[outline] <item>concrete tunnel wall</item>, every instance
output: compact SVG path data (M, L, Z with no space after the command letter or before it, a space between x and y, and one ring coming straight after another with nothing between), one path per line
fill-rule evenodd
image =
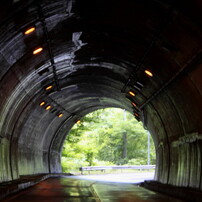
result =
M202 159L202 106L201 97L202 93L201 34L201 12L202 4L198 1L191 1L185 2L145 0L141 1L101 1L57 0L22 1L9 1L0 8L0 160L0 182L5 182L16 179L23 175L29 175L43 173L61 173L60 159L61 151L64 140L68 132L77 120L94 110L107 107L120 107L138 115L137 119L143 122L145 126L150 130L156 147L157 165L155 180L162 183L184 187L197 188L202 189ZM23 31L32 25L36 26L36 31L28 36L23 35ZM48 111L38 105L44 101L53 107ZM43 47L42 53L33 56L32 51L39 46ZM151 77L145 76L144 69L150 69L155 76ZM135 97L128 95L129 89L136 93ZM47 92L45 89L50 84L54 87ZM56 116L61 112L65 114L60 119ZM136 108L130 103L136 103Z

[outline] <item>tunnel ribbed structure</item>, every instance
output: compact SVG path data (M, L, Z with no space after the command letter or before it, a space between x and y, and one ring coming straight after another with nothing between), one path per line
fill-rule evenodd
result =
M202 50L201 20L202 3L196 0L182 1L154 0L143 0L139 1L129 0L51 0L13 0L2 4L0 8L0 163L0 182L5 182L17 179L22 175L31 175L43 173L61 173L60 157L63 143L69 131L76 121L94 110L107 107L119 107L133 113L135 118L143 122L144 126L151 132L156 147L157 165L155 180L162 183L178 186L202 189L202 78L202 66L201 62ZM35 28L32 33L24 34L28 28ZM42 48L40 53L32 54L37 48ZM152 77L146 74L145 69L153 73ZM62 113L62 118L57 116ZM50 105L51 109L45 109ZM136 95L131 95L130 91Z

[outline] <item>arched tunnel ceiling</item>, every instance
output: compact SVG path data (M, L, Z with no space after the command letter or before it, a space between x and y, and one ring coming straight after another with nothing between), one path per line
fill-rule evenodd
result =
M123 1L91 0L58 0L54 1L44 0L33 1L15 0L6 2L0 9L0 131L1 142L5 145L1 152L9 150L8 155L4 160L7 173L1 177L1 181L18 178L18 175L60 171L59 158L63 142L68 132L76 121L86 114L96 109L108 107L120 107L136 114L136 118L144 123L152 133L157 150L163 146L167 152L157 159L159 166L157 180L180 185L180 177L174 178L177 166L170 169L170 165L176 161L172 154L172 144L185 135L194 133L200 136L202 131L201 116L202 106L201 102L202 86L201 49L202 45L201 30L201 2L196 0L184 1L145 0L137 1L127 0ZM32 25L37 29L29 35L24 35L24 31ZM33 50L38 47L43 47L43 52L33 56ZM153 72L153 77L147 76L143 70L148 69ZM136 93L135 97L128 94L130 90ZM44 109L48 104L53 107L49 110ZM43 100L46 104L42 107L38 106ZM58 113L64 113L62 118L57 117ZM49 85L54 87L49 90L44 90ZM132 106L133 101L137 106Z

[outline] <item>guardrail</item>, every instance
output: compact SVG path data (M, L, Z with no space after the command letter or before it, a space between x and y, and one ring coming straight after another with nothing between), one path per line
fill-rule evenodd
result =
M80 173L83 174L83 171L91 171L100 170L104 172L106 170L113 169L117 170L115 169L131 169L142 170L146 170L155 169L156 166L154 165L133 165L129 166L95 166L85 167L81 167L78 169L82 172Z

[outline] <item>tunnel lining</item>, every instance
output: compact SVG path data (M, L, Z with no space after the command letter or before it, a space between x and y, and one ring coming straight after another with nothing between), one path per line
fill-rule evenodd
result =
M65 118L71 115L74 117L67 122L67 130L71 126L75 119L95 108L110 106L116 106L124 108L133 113L138 112L139 118L154 135L155 145L160 149L157 181L172 185L193 187L201 189L201 173L198 169L202 153L200 149L202 129L200 110L202 112L201 97L201 47L202 43L200 21L201 13L199 12L202 7L200 3L196 1L185 3L162 1L150 1L134 2L127 0L123 5L121 1L113 1L106 4L107 0L94 2L90 0L83 2L78 0L74 1L57 0L57 2L39 1L44 19L40 18L36 2L30 0L22 7L23 1L12 5L7 2L0 10L0 25L1 29L0 36L0 62L1 66L0 75L0 159L4 163L0 169L0 182L17 179L19 175L54 172L60 172L59 159L65 128L61 125L64 119L58 119L53 111L47 112L37 104L43 99L47 99L58 110L65 109L67 113ZM157 29L167 17L168 9L174 7L174 12L171 13L171 19L162 38L152 41ZM22 32L29 24L35 24L37 32L30 37L25 37ZM40 44L44 44L44 52L36 57L32 56L31 51ZM60 88L48 92L44 92L44 86L51 83L58 84ZM198 139L193 142L187 142L181 137L186 138L188 134L198 134ZM149 69L154 73L154 78L149 78L144 75L145 68ZM185 141L177 148L172 147L173 142L181 140ZM154 45L144 61L144 55L151 43ZM132 90L138 95L134 97L128 96L128 90ZM142 83L141 90L134 86L137 81ZM13 11L13 16L7 16L5 11ZM200 181L194 182L196 175L200 175ZM137 103L137 107L132 106L131 102ZM51 71L54 64L56 71ZM49 34L47 39L44 33ZM53 78L57 73L57 79ZM141 63L138 67L138 60ZM126 88L122 89L126 83ZM44 27L48 30L43 31ZM195 156L190 153L191 150Z

